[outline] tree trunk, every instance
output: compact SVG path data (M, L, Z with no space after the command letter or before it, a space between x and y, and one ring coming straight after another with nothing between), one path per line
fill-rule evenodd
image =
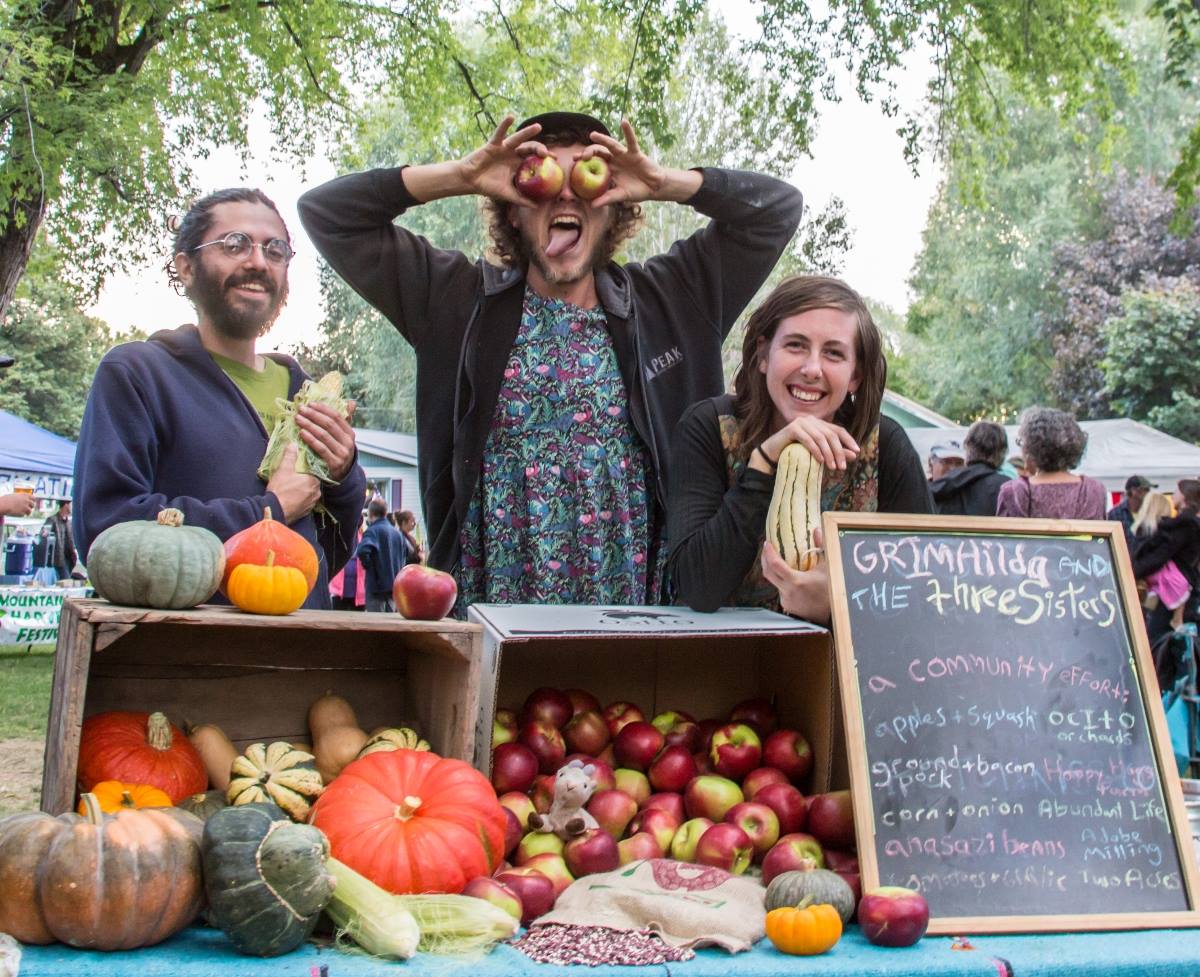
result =
M5 227L0 233L0 322L5 318L16 287L26 268L32 248L45 215L45 195L36 191L36 196L24 201L11 197L3 215ZM0 350L0 353L12 353L20 351Z

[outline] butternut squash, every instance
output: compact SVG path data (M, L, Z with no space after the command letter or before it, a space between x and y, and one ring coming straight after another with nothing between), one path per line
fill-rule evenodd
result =
M331 692L327 692L312 703L308 712L308 725L315 744L325 730L339 726L358 727L358 721L353 709L345 699Z
M782 557L793 569L807 571L816 567L820 559L814 536L821 519L821 497L824 467L803 445L794 442L783 448L778 461L774 489L767 516L766 539L774 545Z
M217 725L203 724L188 728L188 738L200 755L207 773L210 787L223 791L228 788L231 778L231 768L240 753L224 732Z
M368 741L368 735L356 726L337 726L324 730L320 735L314 736L314 746L317 768L326 784L330 783L345 766L357 757Z

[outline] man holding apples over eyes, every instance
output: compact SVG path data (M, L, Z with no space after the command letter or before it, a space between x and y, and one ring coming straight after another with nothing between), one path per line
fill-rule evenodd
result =
M473 602L657 604L663 600L668 442L682 412L696 400L722 392L721 342L771 271L798 224L803 202L795 188L771 177L724 169L680 170L661 166L642 152L631 123L623 121L620 141L597 119L580 113L549 111L513 128L507 116L486 144L459 160L350 174L304 194L299 205L302 222L320 253L351 286L385 315L413 347L417 358L418 452L430 565L456 574L462 608ZM497 264L439 248L393 222L411 208L446 196L482 195ZM644 263L617 264L616 248L636 231L643 201L684 203L710 218L708 225Z

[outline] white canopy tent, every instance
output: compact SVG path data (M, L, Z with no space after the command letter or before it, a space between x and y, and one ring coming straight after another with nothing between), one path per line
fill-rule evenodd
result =
M1077 472L1100 480L1110 492L1122 492L1127 478L1135 473L1145 476L1163 491L1171 492L1179 478L1200 478L1200 448L1128 418L1079 422L1088 437L1088 446ZM967 427L909 428L906 432L924 463L933 445L950 440L963 441ZM1015 443L1017 425L1008 425L1009 457L1021 453Z

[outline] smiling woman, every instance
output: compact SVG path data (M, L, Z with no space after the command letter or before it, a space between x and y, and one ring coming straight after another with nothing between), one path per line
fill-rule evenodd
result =
M808 571L793 570L763 538L782 451L792 444L802 445L822 468L821 510L931 513L933 507L918 457L899 425L879 413L887 374L880 333L859 294L835 278L798 276L782 282L749 319L734 393L699 402L681 420L675 441L668 536L671 543L669 569L678 596L696 610L712 611L725 604L771 607L821 622L829 617L827 568L823 560Z

